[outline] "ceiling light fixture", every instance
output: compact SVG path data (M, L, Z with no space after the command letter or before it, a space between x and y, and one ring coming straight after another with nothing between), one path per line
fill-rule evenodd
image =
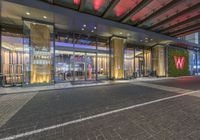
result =
M86 27L86 24L84 24L83 27Z
M95 25L94 27L95 31L97 28Z
M120 32L121 35L124 33Z
M28 12L26 12L26 15L30 15L30 13Z
M42 17L45 19L48 17L44 16Z
M94 30L90 31L93 32L94 32Z
M84 28L82 28L82 31L84 31Z

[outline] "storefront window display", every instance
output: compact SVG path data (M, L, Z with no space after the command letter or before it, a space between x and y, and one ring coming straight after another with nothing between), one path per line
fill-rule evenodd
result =
M1 41L1 62L2 70L1 68L3 79L3 85L6 86L13 86L22 85L23 81L23 58L25 57L27 59L26 55L24 56L23 53L23 35L18 33L12 33L14 32L7 30L9 31L2 32Z
M109 49L110 51L109 45L109 41L108 39L104 39L98 38L97 45L98 52L97 59L97 69L98 79L108 79L109 77L110 65L109 65L110 63L109 60L110 62L109 55L110 57L109 52L110 54Z
M73 81L96 80L97 78L97 51L96 38L82 35L78 34L64 34L58 33L56 36L56 44L55 42L56 48L55 54L56 58L55 61L56 71L56 75L55 77L57 82L68 81Z
M134 48L126 48L124 52L125 53L124 58L124 65L125 69L124 67L125 73L125 78L131 78L133 76L134 70L134 63L135 65L134 58Z

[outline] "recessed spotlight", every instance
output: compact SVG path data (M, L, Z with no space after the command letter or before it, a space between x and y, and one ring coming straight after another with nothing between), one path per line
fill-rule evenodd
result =
M84 28L80 29L83 31L84 31Z
M94 27L95 31L97 28L95 25Z
M149 38L145 37L146 40Z
M42 17L45 19L48 17L44 16Z
M93 32L94 32L94 30L90 31Z
M26 12L26 15L30 15L30 13L28 12Z
M121 35L124 33L120 32Z
M152 41L153 41L153 39L149 39Z
M140 40L141 43L143 40Z
M84 24L83 27L86 27L86 24Z

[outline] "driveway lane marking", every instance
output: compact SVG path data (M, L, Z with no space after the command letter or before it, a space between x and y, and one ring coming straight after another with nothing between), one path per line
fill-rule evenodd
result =
M119 109L113 110L114 111L110 111L103 113L102 113L95 115L90 116L67 122L55 125L54 125L47 127L23 133L11 136L3 138L0 139L1 140L11 140L24 137L26 136L30 136L31 135L40 133L46 131L62 127L77 123L78 123L89 120L105 116L120 112L132 109L139 107L140 107L151 104L164 101L180 97L196 93L200 94L200 90L196 90L198 91L192 91L177 95L163 98L147 102L131 106Z

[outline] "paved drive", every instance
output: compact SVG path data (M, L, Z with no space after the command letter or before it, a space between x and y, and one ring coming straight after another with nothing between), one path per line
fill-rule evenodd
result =
M178 140L190 139L199 140L200 138L200 78L189 78L179 78L175 80L167 80L148 82L139 82L111 85L82 88L59 90L44 91L33 96L23 104L23 107L16 111L13 116L6 123L0 127L0 139L2 138L15 139L16 135L19 139L29 139L40 140L38 139L57 140L65 139L74 140L78 139L81 140L119 140L136 140L134 139L143 140L163 140L161 139ZM5 95L0 97L0 105L2 106L3 102L1 100ZM106 115L98 115L103 113L109 113ZM124 109L131 106L134 108ZM181 96L186 93L190 93L187 95ZM180 85L184 83L184 87ZM13 106L16 104L13 101ZM67 122L74 122L68 124Z

